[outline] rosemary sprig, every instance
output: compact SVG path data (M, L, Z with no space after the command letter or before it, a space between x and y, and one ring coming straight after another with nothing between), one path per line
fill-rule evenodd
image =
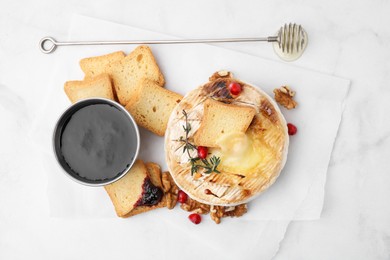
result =
M182 110L183 114L185 117L185 126L183 126L183 130L185 131L185 138L184 138L181 136L179 140L179 141L184 142L183 151L184 154L187 151L189 158L191 158L191 156L189 152L191 150L196 150L197 148L197 147L189 142L188 139L189 132L191 131L191 125L188 121L188 116L185 110Z
M182 112L185 118L185 124L183 127L183 129L185 133L185 137L181 136L179 140L177 140L183 143L184 143L183 148L183 153L187 152L191 166L191 175L192 175L197 172L201 169L205 169L205 174L210 174L214 172L216 173L220 173L217 168L220 163L220 158L213 155L209 160L207 159L202 159L198 157L192 157L190 151L195 150L197 150L197 146L189 142L189 138L188 137L189 133L191 130L191 125L188 121L188 116L185 110L182 111Z
M220 158L214 155L210 158L210 162L207 161L207 159L203 159L202 161L206 166L207 164L206 172L204 173L208 174L213 172L220 173L217 169L217 168L220 163Z

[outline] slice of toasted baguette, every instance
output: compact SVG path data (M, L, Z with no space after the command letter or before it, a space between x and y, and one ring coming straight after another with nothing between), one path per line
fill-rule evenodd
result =
M155 163L151 162L149 162L145 164L148 172L148 176L150 179L153 185L154 185L162 190L164 190L163 189L161 181L161 169L159 165ZM158 204L151 206L138 206L136 207L128 213L125 217L129 217L146 212L150 211L154 209L161 208L166 206L166 196L164 195L162 199Z
M160 136L164 136L170 114L175 106L179 103L182 98L182 96L176 93L160 87L160 86L151 80L147 79L142 79L139 83L137 87L139 91L138 95L134 99L134 101L130 102L126 105L126 109L131 113L137 123L141 126Z
M105 72L108 65L115 62L122 60L125 56L124 52L120 51L117 51L112 53L100 56L91 57L80 60L79 64L82 70L85 74L85 78L93 77L103 73Z
M216 140L220 137L225 134L236 132L246 132L256 112L254 108L247 106L242 106L230 104L226 104L209 98L204 103L204 112L200 127L194 135L194 143L199 146L214 147L218 147Z
M110 75L113 81L114 85L119 101L123 105L127 105L134 95L137 95L138 91L137 87L139 82L143 78L147 78L153 81L155 81L158 86L163 86L165 82L164 78L159 68L150 48L147 46L139 46L127 56L123 59L117 62L109 64L107 68L107 71Z
M133 210L136 206L137 201L141 198L143 190L143 185L147 177L148 179L148 173L145 165L142 160L137 160L127 174L119 180L115 182L104 187L108 194L114 206L116 213L119 217L125 217L129 212Z
M114 96L110 78L109 78L108 74L101 74L101 75L81 81L67 81L64 86L64 90L66 94L72 103L76 102L83 99L96 97L100 97L109 99L114 100Z

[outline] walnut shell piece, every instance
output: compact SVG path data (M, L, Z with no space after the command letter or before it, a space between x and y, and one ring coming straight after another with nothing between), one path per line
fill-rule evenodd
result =
M201 214L206 214L210 212L210 206L206 204L201 203L188 197L187 201L184 203L182 203L180 207L184 210L190 212Z
M180 207L184 210L192 213L205 214L209 213L211 218L216 224L220 224L222 218L227 217L239 217L243 215L247 212L247 204L243 204L235 206L216 206L204 204L192 199L189 196L186 202L181 204Z
M211 219L217 224L220 224L221 220L221 219L224 215L225 211L225 207L223 206L211 206L210 215Z
M166 205L168 209L172 209L176 206L177 202L178 196L177 194L179 189L171 177L169 172L163 172L162 175L161 179L163 188L165 195L166 201Z
M281 105L289 110L294 108L299 104L292 98L295 96L296 92L292 90L291 89L290 87L286 86L282 86L282 87L274 89L273 91L275 96L274 97L275 100Z
M247 213L247 204L242 204L234 207L234 209L229 211L225 210L223 217L239 217Z
M221 70L214 73L214 74L209 77L209 81L213 81L220 78L233 78L233 74L229 71L225 70Z

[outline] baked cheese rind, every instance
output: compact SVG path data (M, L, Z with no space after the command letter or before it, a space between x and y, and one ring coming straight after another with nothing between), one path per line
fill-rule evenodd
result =
M169 119L167 131L165 137L165 155L168 168L177 185L192 198L200 202L213 205L232 206L245 203L259 195L275 182L286 162L289 140L286 122L277 105L264 91L249 84L233 78L225 78L214 80L198 88L187 94L173 111ZM223 158L224 153L217 149L209 148L210 156L215 155L221 158L221 162L218 167L219 173L206 174L201 172L191 175L191 167L187 153L183 153L183 143L177 141L184 136L183 127L185 123L182 111L185 110L191 125L191 130L189 134L189 141L194 142L193 137L199 129L202 123L204 110L204 102L211 98L216 100L242 106L252 107L256 112L250 125L244 134L239 134L238 137L248 140L249 153L239 158L237 162L231 157ZM238 97L232 98L226 89L231 80L242 84L242 91ZM196 157L196 151L191 151L192 157ZM216 123L224 118L214 118ZM208 188L212 193L205 192ZM215 136L216 140L220 136Z

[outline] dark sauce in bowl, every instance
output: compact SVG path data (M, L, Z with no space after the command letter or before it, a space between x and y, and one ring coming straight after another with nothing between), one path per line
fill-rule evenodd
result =
M57 157L61 165L72 177L85 184L98 185L107 184L124 174L129 168L136 158L139 144L137 127L128 114L121 109L101 99L98 103L90 102L73 109L72 113L68 111L61 118L57 127L54 139Z

